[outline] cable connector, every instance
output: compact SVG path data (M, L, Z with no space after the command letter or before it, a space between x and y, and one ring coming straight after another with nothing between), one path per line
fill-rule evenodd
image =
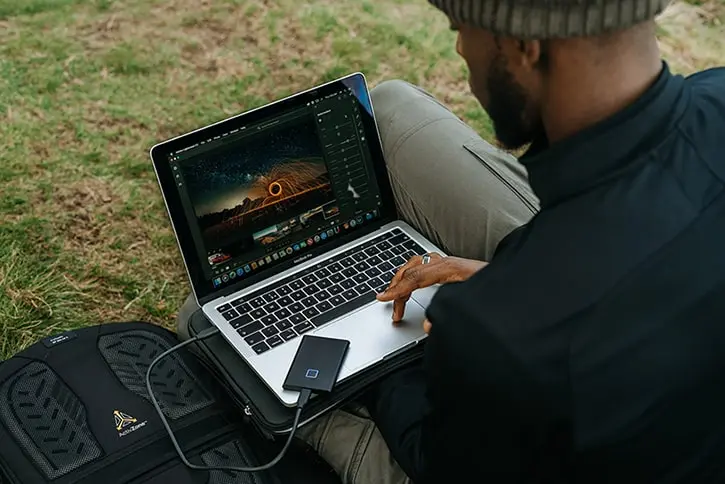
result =
M302 410L310 400L312 394L312 390L306 388L301 390L298 399L296 406L299 410Z

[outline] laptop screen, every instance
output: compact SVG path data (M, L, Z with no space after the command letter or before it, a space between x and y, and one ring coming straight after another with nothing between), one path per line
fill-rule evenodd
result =
M337 83L336 89L321 90L313 96L244 123L244 114L238 118L242 123L226 131L175 149L166 154L183 215L195 248L200 276L213 293L284 265L303 262L311 256L314 249L324 248L345 236L372 224L381 217L384 197L378 182L370 144L380 144L376 132L371 135L369 127L372 111L363 76L352 76Z

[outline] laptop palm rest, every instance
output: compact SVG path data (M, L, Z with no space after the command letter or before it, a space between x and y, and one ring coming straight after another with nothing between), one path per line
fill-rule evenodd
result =
M343 369L343 377L368 364L373 363L421 338L425 334L422 328L422 324L425 318L425 312L422 306L412 299L407 303L404 321L396 325L392 324L392 303L377 303L349 315L338 321L316 331L316 335L350 340L350 345Z

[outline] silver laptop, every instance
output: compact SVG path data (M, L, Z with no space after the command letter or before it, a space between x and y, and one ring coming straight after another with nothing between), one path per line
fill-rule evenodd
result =
M196 299L210 321L285 405L294 406L299 394L281 388L303 334L349 339L350 345L338 382L417 344L426 337L422 329L424 310L437 289L418 290L407 305L404 323L391 324L392 305L377 302L375 295L386 287L397 270L409 257L440 250L409 226L398 220L365 76L358 73L300 93L162 143L151 149L151 157Z

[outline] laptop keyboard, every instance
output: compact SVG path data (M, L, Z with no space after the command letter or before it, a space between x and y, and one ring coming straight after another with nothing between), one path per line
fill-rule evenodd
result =
M393 230L256 292L244 296L216 308L256 353L261 354L369 303L375 300L376 295L386 288L394 276L397 269L414 256L426 253L424 249L399 229Z

